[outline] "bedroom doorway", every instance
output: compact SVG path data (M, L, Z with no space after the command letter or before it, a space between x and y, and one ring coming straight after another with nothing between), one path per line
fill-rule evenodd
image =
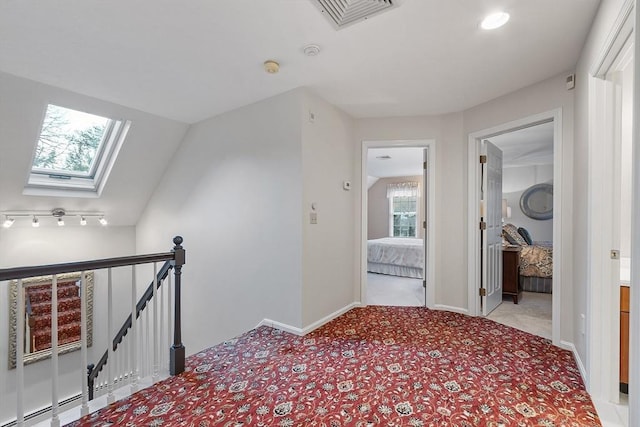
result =
M504 275L505 288L500 300L504 303L486 317L492 320L548 339L552 339L552 314L553 194L553 120L544 122L489 138L503 153L502 178L502 221L501 228L504 232L506 243L503 247ZM545 213L533 210L546 207Z
M473 315L483 315L483 298L479 290L482 284L481 255L481 231L477 224L481 221L481 188L482 172L479 160L482 142L488 140L503 151L503 182L501 214L504 228L513 231L516 241L508 241L503 246L502 259L505 265L501 269L503 274L504 302L488 318L552 340L555 345L560 345L561 271L560 267L561 243L561 195L562 133L561 110L557 109L474 133L469 135L469 212L468 240L469 278L469 312ZM528 278L520 273L524 252L532 251L545 255L543 264L530 266L537 271ZM540 243L536 245L530 245L526 239ZM513 281L514 289L510 290L509 280ZM528 290L522 290L523 284Z
M434 210L434 171L435 142L426 140L411 141L363 141L362 152L362 246L361 271L361 304L366 305L432 306L434 291L434 228L433 224Z

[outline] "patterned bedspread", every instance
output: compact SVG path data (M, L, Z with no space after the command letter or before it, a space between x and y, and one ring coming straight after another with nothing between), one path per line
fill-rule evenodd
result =
M520 274L523 276L548 278L552 277L553 267L553 263L552 259L553 251L552 247L548 246L529 245L527 246L522 246L520 265Z
M422 268L424 260L424 252L422 239L412 238L383 238L368 240L368 261L375 263L405 266L411 267Z

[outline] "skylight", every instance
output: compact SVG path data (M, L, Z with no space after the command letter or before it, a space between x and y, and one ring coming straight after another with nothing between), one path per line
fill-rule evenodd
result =
M49 104L46 111L36 146L27 186L23 194L41 195L54 193L69 196L68 191L85 192L84 196L94 197L99 196L130 125L128 121L117 120Z

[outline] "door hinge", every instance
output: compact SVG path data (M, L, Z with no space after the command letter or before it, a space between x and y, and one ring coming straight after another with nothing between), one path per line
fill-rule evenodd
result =
M479 229L482 230L486 230L487 228L487 226L486 222L482 221L479 224Z
M485 155L480 155L480 163L483 164L487 163L487 156Z
M427 163L425 160L423 163L423 169L426 170L427 168Z
M426 289L426 280L423 280L423 285L422 283L423 287L424 288Z
M486 295L486 288L479 288L479 294L481 297L485 297Z
M426 221L423 221L423 225L422 223L423 226L423 229L426 229Z

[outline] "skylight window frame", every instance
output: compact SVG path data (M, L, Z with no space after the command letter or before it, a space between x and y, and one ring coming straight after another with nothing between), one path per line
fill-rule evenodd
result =
M79 197L99 197L102 191L131 125L131 121L123 119L116 119L93 113L87 113L108 119L100 144L92 162L90 169L87 173L31 167L23 193L27 195L45 195ZM31 165L33 165L39 138L34 148ZM46 108L38 136L41 135L46 113ZM59 106L70 110L81 111L72 108ZM47 107L51 105L58 106L57 104L48 103Z
M56 169L49 169L32 167L32 173L46 175L54 175L93 179L95 176L102 157L104 153L115 124L116 124L117 120L106 118L108 120L99 145L95 155L93 158L91 166L88 172L79 172Z

